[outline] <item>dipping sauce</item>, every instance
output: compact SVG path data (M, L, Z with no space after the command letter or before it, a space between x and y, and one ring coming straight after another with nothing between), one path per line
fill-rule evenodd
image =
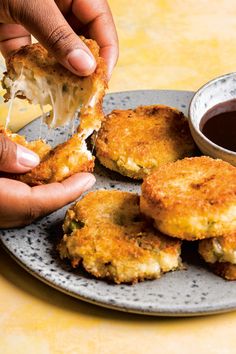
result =
M236 152L236 99L228 101L218 104L205 113L201 120L200 125L200 129L203 134L210 140L214 143L222 147L231 151Z

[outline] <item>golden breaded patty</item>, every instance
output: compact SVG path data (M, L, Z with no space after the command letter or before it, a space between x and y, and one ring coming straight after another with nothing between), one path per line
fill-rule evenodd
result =
M30 103L38 103L42 106L49 104L53 106L53 111L51 115L46 118L47 123L52 127L58 126L64 124L73 118L78 110L80 110L81 121L79 131L89 135L94 129L98 130L101 124L103 118L102 101L107 86L106 71L106 66L103 58L99 57L99 47L94 40L81 38L91 51L96 59L97 65L95 72L89 76L85 77L79 77L68 70L63 66L42 46L38 43L25 46L12 54L7 63L7 71L4 75L2 82L4 87L7 91L4 97L6 101L15 95L21 98L27 98Z
M114 110L107 116L100 129L97 138L95 136L96 155L102 164L108 168L130 177L140 179L151 173L154 169L163 164L174 161L188 156L192 156L197 152L192 138L190 132L187 120L183 113L174 108L162 105L153 105L151 106L140 106L135 109L121 110Z
M5 130L0 127L0 133L7 135L11 140L28 148L38 154L41 160L38 166L37 166L27 173L21 174L9 174L8 177L19 180L32 186L54 182L60 182L78 172L92 172L94 167L94 158L88 149L85 142L78 134L74 134L69 140L52 149L50 145L46 144L43 140L38 140L30 142L27 142L25 138L17 134L12 134L9 130Z
M60 182L74 174L78 172L92 172L94 167L94 158L91 153L87 149L86 144L81 138L78 134L74 134L69 140L59 145L50 151L41 161L39 165L34 168L31 171L16 177L19 180L32 186L37 185L50 183L55 182Z
M107 191L102 190L94 192L90 192L67 211L64 223L64 230L65 234L58 248L61 258L69 258L73 267L77 267L81 263L86 270L96 277L110 279L117 283L133 283L147 279L154 279L160 277L161 273L171 271L179 268L181 264L180 254L181 244L179 240L167 237L150 226L141 216L139 210L139 196L131 193L119 191Z
M202 257L209 265L213 272L219 275L228 280L236 280L236 232L223 237L219 237L202 240L199 243L199 252Z
M236 280L236 265L227 262L223 263L220 263L216 262L216 263L210 266L210 267L214 273L222 277L227 280Z
M4 134L5 135L11 140L16 143L21 145L33 151L39 155L41 161L48 153L52 149L50 145L45 142L41 139L33 141L28 142L25 138L25 137L15 133L12 133L9 129L5 129L4 127L0 125L0 134Z
M145 179L142 186L141 204L140 205L142 213L153 219L156 227L165 234L187 240L194 240L222 236L236 231L236 168L228 163L218 159L216 160L205 156L200 157L187 158L162 166Z

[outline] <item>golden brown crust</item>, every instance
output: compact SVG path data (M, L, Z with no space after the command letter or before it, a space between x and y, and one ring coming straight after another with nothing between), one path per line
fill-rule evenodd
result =
M5 135L11 140L16 143L21 145L33 151L39 155L41 161L47 154L48 154L51 149L51 146L42 140L40 139L33 141L28 142L25 138L24 136L13 133L8 129L6 129L2 126L0 124L0 134L4 134Z
M97 63L96 70L90 76L80 77L72 73L63 66L42 46L38 43L25 46L13 53L9 58L7 64L7 71L2 79L3 86L8 92L4 95L6 102L11 96L11 87L9 84L9 78L13 83L19 78L23 70L24 76L24 80L29 81L37 86L38 79L41 78L45 79L48 86L53 92L57 90L60 85L61 89L62 99L66 104L70 104L66 101L69 97L66 96L69 91L69 96L73 96L78 103L76 109L81 108L80 117L81 122L79 131L99 129L103 118L102 101L107 86L106 69L106 65L104 59L99 56L99 47L95 41L91 39L86 39L81 36L81 40L85 43L93 54ZM27 97L27 94L19 90L15 95L20 98L26 98L31 102L36 97ZM92 108L89 102L94 95L96 95L95 104ZM43 104L51 104L50 98L48 94L48 101ZM73 119L73 115L69 118Z
M45 184L55 182L60 182L74 174L78 172L92 172L94 167L94 157L89 158L87 153L82 151L82 139L76 134L66 142L59 145L55 148L51 150L48 154L40 163L40 164L30 171L25 174L20 175L17 179L32 186L35 185Z
M41 160L40 164L27 173L14 175L9 174L8 177L13 178L32 186L50 183L53 182L60 182L78 172L92 172L94 167L94 158L86 148L85 143L78 134L74 134L69 140L52 149L51 147L42 140L27 142L24 137L17 134L12 134L9 129L6 131L2 128L0 128L0 133L6 134L11 140L24 146L38 154Z
M236 280L236 231L235 233L229 234L224 237L220 237L201 240L199 243L199 253L204 260L208 265L211 270L216 274L228 280Z
M162 166L149 176L145 180L142 186L141 207L142 212L153 219L157 228L168 235L188 240L192 240L222 236L236 231L236 168L221 160L216 160L203 156L202 157L186 158L182 160Z
M65 108L64 114L72 112L74 108L78 110L78 104L82 105L80 112L80 125L78 129L78 133L66 142L53 149L47 144L40 140L32 142L28 142L21 136L6 131L7 135L16 142L23 145L39 154L41 161L39 165L26 174L10 176L30 185L35 185L62 181L66 178L77 172L93 171L94 163L94 159L91 154L87 149L85 142L85 138L94 130L98 130L103 119L102 104L102 100L107 86L106 71L106 66L103 58L99 57L99 47L95 41L81 37L81 38L91 51L96 59L97 65L95 72L91 75L86 77L78 77L64 67L38 43L23 47L11 55L7 63L7 71L3 79L3 86L7 89L7 93L4 99L8 100L11 93L12 83L19 81L15 95L22 98L26 97L29 101L37 99L37 91L40 97L40 102L42 105L58 99L58 107ZM31 97L27 96L27 92L31 94ZM71 99L68 104L66 98ZM40 84L43 88L40 93Z
M160 165L179 159L196 154L196 148L190 133L187 119L183 113L174 108L163 105L153 105L151 106L140 106L135 109L121 110L114 110L108 115L102 125L97 137L95 137L96 143L96 155L102 164L108 168L130 177L141 179L151 172Z
M56 77L57 82L59 83L63 82L69 85L78 85L78 80L82 82L87 80L88 77L80 77L74 74L68 70L58 62L56 58L51 54L39 43L35 43L33 44L24 46L12 53L8 59L6 64L7 64L8 75L13 78L15 78L14 75L18 75L18 67L22 67L33 68L33 73L39 76L44 76L46 72L46 74L51 75L51 78ZM97 63L97 68L95 72L89 77L90 80L95 77L99 73L100 75L102 70L102 75L106 75L103 71L106 68L101 67L101 63L103 60L99 55L99 48L97 44L94 40L90 39L86 39L82 36L80 37L93 54Z
M72 266L77 267L81 262L85 269L96 277L101 278L107 278L117 283L127 282L132 283L146 279L154 279L159 277L161 273L176 269L180 266L180 250L181 242L167 237L154 229L140 216L139 207L139 197L132 193L117 191L101 191L103 190L89 193L72 207L67 212L64 224L64 230L65 234L58 248L60 253L61 258L66 258L70 259Z
M236 265L228 262L224 263L218 263L217 261L217 263L209 265L213 272L218 275L227 280L232 280L230 281L236 280Z
M199 242L199 253L204 260L208 265L211 270L216 274L228 280L236 280L236 232L223 237L220 237L203 240Z
M199 241L199 252L202 257L207 263L226 262L235 263L236 265L236 231L235 233L229 234L223 237L223 236L215 238L211 238Z

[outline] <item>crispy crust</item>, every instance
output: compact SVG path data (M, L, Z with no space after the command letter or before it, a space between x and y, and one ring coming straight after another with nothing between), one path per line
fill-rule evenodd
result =
M236 232L223 237L212 238L200 241L199 244L199 252L201 256L208 265L211 270L216 274L228 280L236 280Z
M27 142L24 137L16 134L12 134L9 129L6 131L2 128L0 128L0 132L8 136L11 140L24 146L38 154L41 160L40 164L27 173L15 175L9 174L8 177L13 178L32 186L50 183L53 182L60 182L78 172L92 172L94 167L94 158L86 149L86 145L78 134L74 134L69 140L52 149L50 145L41 140L31 142Z
M26 80L34 82L41 78L45 78L50 87L55 90L60 84L62 87L62 96L68 92L76 97L81 98L78 104L82 104L80 115L80 125L78 129L81 133L85 130L98 130L104 117L102 107L102 100L107 87L106 66L104 59L99 56L99 47L95 41L91 39L86 39L81 36L81 38L91 51L96 59L97 65L95 72L89 76L85 77L79 77L68 70L63 66L42 46L38 43L22 47L11 55L7 63L7 71L4 75L2 82L3 86L7 91L4 97L7 102L11 96L9 83L9 79L13 82L17 80L22 72L22 68L27 71L25 76ZM20 98L26 98L25 92L17 91L16 96ZM89 102L94 95L96 95L95 105L92 107ZM27 99L31 102L32 98Z
M72 207L67 212L64 224L64 230L65 234L58 247L61 258L69 258L73 267L77 267L82 263L83 267L90 273L99 278L106 278L118 283L133 283L147 279L154 279L160 277L161 273L176 269L181 266L180 254L181 242L167 237L151 227L145 220L141 218L139 210L139 197L132 193L117 191L105 191L104 190L89 193Z
M59 145L55 148L51 150L48 154L40 163L40 164L33 169L29 172L21 175L16 178L19 180L32 186L37 185L50 183L55 182L60 182L74 174L78 172L92 172L94 167L94 156L89 159L87 153L82 151L82 139L76 134L66 142Z
M26 98L30 101L39 100L41 105L51 103L55 100L58 100L58 106L63 111L56 114L69 114L70 119L74 118L74 113L73 109L77 110L81 103L80 116L80 124L78 128L78 133L66 142L53 149L47 144L40 140L32 142L27 142L25 138L2 129L0 133L4 133L15 142L23 145L39 154L41 161L39 165L28 173L21 175L9 176L31 185L43 184L53 182L59 182L77 172L93 171L94 165L94 159L87 149L85 141L86 137L91 134L93 130L98 130L101 124L103 118L102 101L107 86L106 69L104 59L99 56L99 47L95 41L81 37L81 38L91 51L96 59L97 65L95 72L91 75L86 77L78 77L61 65L57 61L49 52L38 43L23 47L11 55L7 63L7 73L5 73L3 80L3 85L6 89L5 100L7 101L11 96L11 90L15 83L16 96L22 98ZM73 110L72 117L70 115Z
M224 237L221 237L206 239L199 242L199 252L203 259L208 263L224 262L228 262L234 264L236 264L236 233L232 233Z
M235 258L236 250L236 232L235 234L229 235L225 237L221 237L202 240L199 243L199 253L204 260L207 264L210 270L211 270L216 274L227 280L236 280L236 256Z
M162 105L154 105L150 106L140 106L135 109L121 110L114 110L107 116L100 129L96 141L96 155L102 164L110 169L132 178L141 179L152 172L156 168L161 165L179 159L196 154L196 148L190 133L188 122L183 113L174 108Z
M210 267L214 273L218 275L227 280L232 280L230 281L236 280L236 265L227 262L225 263L218 263L217 261L217 263L210 265Z
M79 77L68 70L58 62L56 58L52 55L39 43L35 43L33 44L24 46L12 53L12 55L8 58L7 65L8 75L14 79L14 75L18 75L18 67L32 67L35 74L39 76L44 76L45 73L57 79L58 83L65 83L69 85L77 86L79 81L86 81L89 77ZM98 71L102 69L101 67L103 60L99 55L99 48L97 44L94 40L90 39L86 39L81 36L80 39L82 39L84 43L90 50L94 56L96 60L97 64L97 69L89 78L90 80L98 75Z
M141 212L155 220L155 225L159 230L168 235L188 240L194 240L227 235L236 231L236 168L221 160L216 160L203 156L201 157L187 158L161 167L145 179L142 186L141 207Z
M42 140L40 139L33 141L28 142L25 138L25 137L11 132L9 129L6 129L2 126L0 126L0 134L4 134L5 135L11 140L16 143L21 145L33 151L39 155L41 161L48 153L52 149L50 145L46 143Z

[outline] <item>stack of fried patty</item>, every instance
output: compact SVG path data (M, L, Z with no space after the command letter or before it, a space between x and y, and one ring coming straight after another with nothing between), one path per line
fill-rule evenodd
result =
M184 240L201 240L199 244L199 252L204 259L216 273L228 279L232 280L236 280L236 168L228 163L221 160L202 156L203 157L188 158L163 166L147 177L142 186L141 204L140 205L142 213L153 220L156 228L167 235Z

